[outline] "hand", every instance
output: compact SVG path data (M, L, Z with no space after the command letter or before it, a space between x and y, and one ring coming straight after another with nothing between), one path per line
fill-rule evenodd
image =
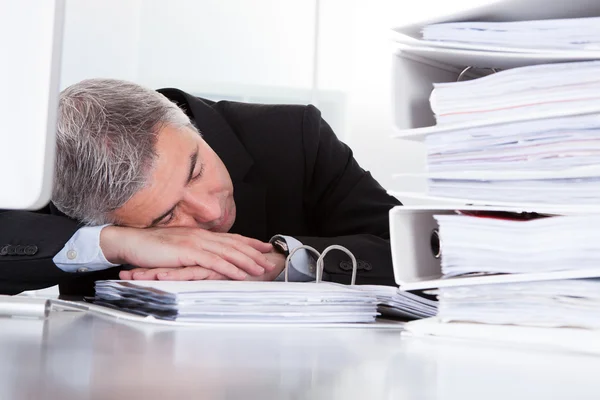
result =
M212 270L197 266L193 267L163 268L137 268L129 270L120 271L119 278L123 280L155 280L178 281L209 280L228 280L228 278Z
M276 265L264 254L273 250L272 245L261 241L233 234L212 232L198 228L185 228L179 227L142 229L110 226L103 229L100 236L100 246L108 261L118 264L129 264L144 268L158 268L201 267L218 275L201 272L208 277L241 280L247 279L248 275L260 276L275 269Z
M284 270L286 257L282 254L275 251L274 249L269 252L264 254L268 260L275 264L275 268L271 271L267 271L263 274L258 276L248 276L245 280L258 281L272 281L276 279L281 273Z
M227 278L220 274L202 267L196 266L194 267L168 268L138 268L131 270L121 271L119 275L122 280L173 280L177 281L200 280L222 280ZM265 257L277 265L274 269L258 276L248 276L245 280L260 281L273 281L283 271L285 262L285 256L274 251L265 254Z

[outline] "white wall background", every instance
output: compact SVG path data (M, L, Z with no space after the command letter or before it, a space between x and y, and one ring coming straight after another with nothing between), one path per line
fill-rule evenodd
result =
M419 144L390 139L394 119L392 99L392 45L389 28L441 14L449 13L486 2L481 0L423 0L409 4L400 0L75 0L68 0L63 55L62 88L88 77L107 77L131 80L152 87L176 87L210 98L269 103L314 103L319 107L340 138L352 147L360 164L371 172L388 189L410 190L392 179L392 173L420 171L424 168L424 150Z

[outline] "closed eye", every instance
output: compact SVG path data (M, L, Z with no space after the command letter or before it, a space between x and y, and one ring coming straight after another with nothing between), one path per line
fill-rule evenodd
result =
M166 225L172 221L174 219L175 215L174 211L173 211L167 215L160 223L160 225Z
M190 181L192 182L196 181L202 177L204 172L205 167L204 163L201 163L200 167L200 171L194 176L192 177Z

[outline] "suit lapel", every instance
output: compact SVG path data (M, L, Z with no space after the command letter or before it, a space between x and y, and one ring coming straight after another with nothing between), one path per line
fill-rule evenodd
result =
M178 89L162 89L158 91L180 106L192 120L206 141L222 160L230 174L234 187L234 198L236 202L237 214L236 220L230 232L236 233L266 241L266 198L266 188L260 184L247 182L246 178L254 162L252 158L225 118L206 102L201 99L186 93Z

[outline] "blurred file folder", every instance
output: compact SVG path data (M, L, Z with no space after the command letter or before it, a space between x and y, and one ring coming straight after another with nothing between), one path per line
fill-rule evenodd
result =
M22 296L14 296L0 295L0 317L19 317L40 318L44 318L48 316L51 307L50 300L41 298L34 298Z

